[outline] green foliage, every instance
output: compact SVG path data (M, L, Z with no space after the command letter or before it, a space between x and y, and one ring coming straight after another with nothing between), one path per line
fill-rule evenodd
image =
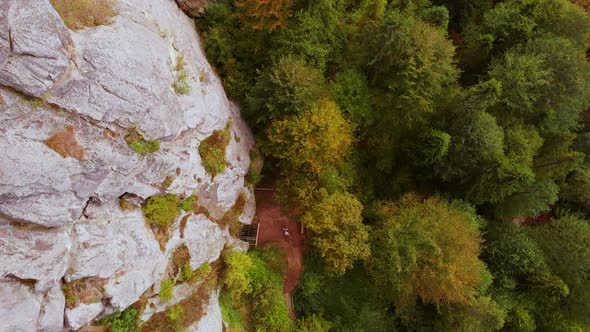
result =
M128 130L128 131L124 138L127 144L137 153L143 156L159 151L160 146L160 142L154 139L150 140L145 140L143 135L142 135L135 129L133 128Z
M267 141L262 143L262 150L267 154L281 160L281 165L287 169L295 169L306 167L314 173L321 173L327 166L336 164L348 155L352 142L352 130L349 122L344 119L340 111L333 102L324 102L319 106L315 106L308 110L304 111L300 114L288 117L282 120L274 120L266 131Z
M364 45L367 52L366 56L370 74L369 78L372 85L385 90L389 107L394 109L394 114L403 121L414 123L423 119L426 114L432 112L438 99L446 92L446 88L453 84L457 76L457 70L453 64L454 48L443 32L419 20L400 12L392 11L387 13L384 19L368 26Z
M138 330L139 326L139 322L140 312L132 306L121 312L121 311L112 314L103 318L98 323L107 327L109 332L134 332Z
M525 216L526 217L535 217L541 212L549 210L551 205L552 205L557 201L558 197L559 188L557 184L550 180L542 180L534 183L527 188L523 192L519 192L508 197L498 204L496 208L495 215L500 219Z
M333 324L319 316L320 315L312 315L299 320L299 324L298 331L301 332L329 332L332 328Z
M360 72L356 70L347 70L337 74L332 85L332 90L336 101L340 107L349 117L352 123L355 128L363 128L373 123L375 116L372 109L370 95L367 78Z
M368 227L362 223L362 204L351 194L345 193L326 196L314 205L310 211L303 215L302 221L310 231L314 232L313 244L326 262L328 270L341 274L352 267L355 261L365 259L369 256L368 233Z
M311 109L325 94L324 80L320 71L310 66L303 60L294 56L286 56L280 58L271 66L259 75L258 79L246 99L246 115L254 125L263 127L270 121L281 118L285 115L294 115Z
M247 324L238 309L234 308L231 298L227 293L222 291L219 297L219 302L222 314L223 321L228 324L230 332L237 331L246 331Z
M368 281L369 277L364 270L358 266L341 276L326 271L322 259L315 251L306 256L304 272L301 279L299 288L294 294L294 303L299 317L304 319L306 323L313 323L319 316L323 317L318 324L327 325L322 321L327 320L333 325L331 331L345 331L350 332L359 331L382 332L396 331L388 304L382 302L379 295L380 290L376 288ZM309 318L312 322L307 322Z
M198 206L199 199L198 196L194 195L190 195L185 199L181 201L179 206L183 211L188 212L194 212L197 210Z
M279 332L293 330L294 326L289 316L288 308L283 296L283 284L280 272L272 270L263 257L273 257L257 251L248 254L233 251L226 255L225 260L227 266L225 271L223 283L232 303L232 310L226 307L225 311L229 315L237 315L235 310L248 303L252 304L250 317L254 330L259 331ZM243 317L239 320L234 316L231 320L238 321L243 321Z
M160 300L165 301L172 299L173 295L174 283L171 279L167 278L163 279L160 285L160 289L159 296Z
M558 307L562 310L563 315L568 319L583 324L590 324L590 280L589 276L590 266L590 225L588 221L575 216L567 215L545 225L531 228L531 236L540 244L549 266L554 273L565 282L570 291L569 296L560 302ZM564 292L564 286L559 284L555 288Z
M224 257L226 265L227 265L223 280L224 285L228 291L228 295L232 300L232 302L238 304L243 297L251 292L251 281L248 277L248 272L252 267L252 262L246 254L238 251L233 251Z
M229 97L241 104L265 158L281 202L292 217L310 225L310 239L316 257L306 257L306 269L295 301L303 329L345 331L392 331L396 329L427 331L547 331L580 330L587 326L588 291L581 272L570 271L553 260L558 254L572 269L585 266L584 258L571 259L583 251L569 243L584 242L584 230L575 222L553 221L545 225L547 217L570 218L564 210L590 212L587 191L588 117L584 112L590 107L590 71L585 52L590 26L588 16L565 0L389 0L282 1L271 4L256 0L218 0L208 6L206 15L197 19L210 62L217 67ZM281 320L288 315L281 299L281 274L274 261L257 251L228 264L226 291L231 302L224 310L236 316L236 330L290 330L294 324ZM372 256L365 265L354 265L349 252L364 253L362 238L367 226L373 229L369 238ZM224 167L223 151L218 150L211 169ZM482 233L488 241L482 257L489 267L478 259ZM252 162L247 180L254 183L260 178ZM239 223L229 222L232 234L237 234ZM278 5L279 12L255 10ZM421 192L426 198L407 196L408 192ZM181 206L186 210L195 205L188 201ZM280 25L273 19L282 12ZM438 197L452 197L450 204ZM524 227L511 225L523 221Z
M543 253L537 243L530 238L527 231L523 227L517 226L508 222L501 222L492 227L487 234L487 244L483 256L495 276L495 280L496 284L501 285L515 279L520 279L530 274L544 272L547 268Z
M200 143L198 150L201 157L203 166L209 175L213 178L219 173L223 172L226 168L226 149L229 143L231 137L230 134L230 125L228 124L225 129L215 131L208 137L202 141Z
M166 308L166 314L169 319L173 321L179 321L183 319L185 315L182 305L179 304Z
M165 194L163 195L157 195L149 197L142 208L144 214L148 223L163 227L168 227L173 224L181 209L180 206L180 199L175 194Z
M476 293L475 289L481 284L481 275L482 263L478 258L482 241L476 229L471 226L470 218L465 210L454 209L439 198L430 198L423 200L414 195L406 195L397 203L383 202L376 209L376 217L379 222L372 235L372 256L369 261L369 267L376 286L382 289L384 295L400 310L411 308L419 297L423 303L444 304L468 304Z

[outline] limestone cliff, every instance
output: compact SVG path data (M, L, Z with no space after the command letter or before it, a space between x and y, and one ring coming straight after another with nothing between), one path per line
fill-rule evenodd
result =
M225 245L244 247L219 220L242 198L239 222L250 223L255 210L252 189L244 180L249 167L249 152L253 147L253 138L234 104L228 101L218 77L207 62L192 20L181 11L174 0L120 0L111 24L72 31L67 28L48 0L0 0L0 190L0 331L57 331L77 329L111 313L123 310L139 300L145 303L144 320L189 297L197 286L177 281L171 300L163 301L158 296L161 280L174 277L172 257L182 246L188 248L190 267L196 270L205 263L216 261ZM178 199L196 196L200 207L192 212L180 211L172 225L163 230L148 223L141 208L150 196L174 193ZM226 169L214 177L205 170L198 147L213 131L229 128L230 140L225 151ZM188 330L221 330L221 319L214 289L211 302L204 304L204 320ZM137 153L126 139L133 134L141 141L159 141L159 149L151 153ZM185 85L181 94L173 87L183 71Z

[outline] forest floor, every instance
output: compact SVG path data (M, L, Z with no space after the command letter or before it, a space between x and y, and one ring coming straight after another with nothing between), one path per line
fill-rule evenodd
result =
M277 245L284 249L287 261L287 269L284 278L284 290L286 294L292 293L296 288L303 270L304 238L301 232L301 228L300 224L290 219L282 212L274 190L256 190L256 215L260 226L258 236L258 246L264 247L266 245ZM288 227L289 236L284 236L283 227Z

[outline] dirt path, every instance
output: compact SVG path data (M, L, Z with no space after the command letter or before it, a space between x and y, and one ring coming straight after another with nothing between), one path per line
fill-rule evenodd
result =
M285 293L291 293L297 286L300 276L303 271L303 237L300 231L300 224L291 220L282 213L274 191L268 191L256 190L256 213L260 226L258 236L258 245L262 246L266 243L274 243L279 245L285 250L287 258L287 271L284 278L285 284ZM283 230L284 225L288 228L290 235L285 238Z

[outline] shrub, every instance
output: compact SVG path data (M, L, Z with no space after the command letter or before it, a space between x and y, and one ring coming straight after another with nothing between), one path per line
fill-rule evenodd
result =
M134 128L128 130L128 131L124 138L128 145L137 153L143 156L145 156L150 153L153 153L158 151L160 147L160 142L154 139L150 140L145 140L143 135L142 135Z
M223 321L227 323L231 332L238 331L247 331L247 324L246 320L242 316L240 310L236 309L233 304L231 298L226 292L222 291L220 294L219 301L223 319Z
M183 319L185 314L184 311L183 307L179 304L167 308L166 313L167 317L172 320L174 321L181 320Z
M133 307L129 307L123 311L114 313L101 319L99 322L102 325L106 325L109 332L134 332L138 330L139 326L139 319L140 313L137 309Z
M73 30L79 30L88 27L103 25L107 25L111 23L111 18L117 15L116 0L52 0L50 2L61 17L67 27Z
M230 130L229 132L230 125L228 124L225 129L214 131L212 135L208 137L200 143L198 150L201 157L204 168L213 178L219 173L223 172L226 168L225 152L230 140Z
M150 196L146 201L143 207L143 211L148 223L157 225L161 227L167 227L171 225L180 212L180 199L175 194L166 194L162 195Z
M171 300L173 296L173 292L174 284L172 280L168 278L166 278L161 282L159 296L160 300L165 301Z

